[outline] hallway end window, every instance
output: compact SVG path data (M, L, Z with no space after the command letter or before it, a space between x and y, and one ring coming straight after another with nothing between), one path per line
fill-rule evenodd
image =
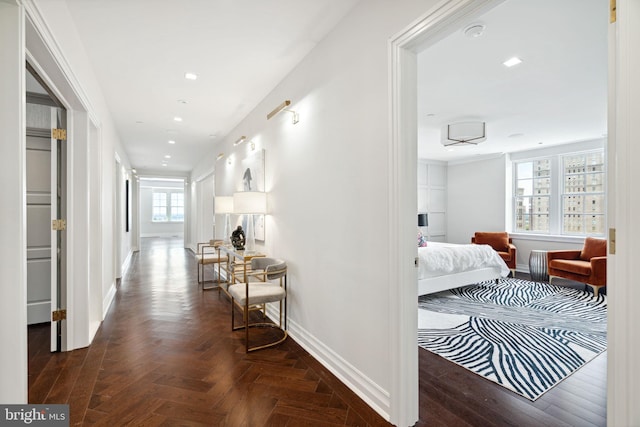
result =
M155 190L153 193L152 218L152 222L184 222L184 193L176 191L159 191Z

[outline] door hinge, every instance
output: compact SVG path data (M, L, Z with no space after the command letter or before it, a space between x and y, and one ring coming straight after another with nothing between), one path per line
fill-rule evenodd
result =
M610 228L609 231L609 253L613 255L614 254L616 254L616 229L614 228Z
M56 310L52 312L52 321L56 321L65 320L66 318L66 309L59 309L61 310Z
M417 269L419 264L419 259L420 258L416 257L414 259L414 264Z
M52 230L55 231L59 231L66 230L66 220L62 219L54 219L56 220L52 220Z
M610 23L615 23L617 19L616 10L616 0L610 0Z
M56 139L57 140L66 140L67 138L67 133L66 129L63 129L56 128L52 129L52 138Z

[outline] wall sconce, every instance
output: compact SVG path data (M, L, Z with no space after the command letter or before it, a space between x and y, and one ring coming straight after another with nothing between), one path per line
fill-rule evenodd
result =
M224 152L223 154L222 152L218 154L216 158L216 160L219 160L223 158L224 156Z
M236 146L244 142L247 138L247 137L243 135L237 140L232 144L235 146Z
M291 104L291 100L286 100L278 106L266 116L268 120L270 119L277 114L282 111L284 111L292 113L293 117L292 118L292 123L294 124L298 123L299 119L298 113L292 110L285 108L287 107Z
M254 142L252 140L250 143L250 148L253 152L255 150L256 146Z

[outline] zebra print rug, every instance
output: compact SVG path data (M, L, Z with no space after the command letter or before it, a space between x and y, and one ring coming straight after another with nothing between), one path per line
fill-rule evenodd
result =
M499 284L491 281L419 297L418 342L420 346L507 388L531 400L536 399L606 349L606 332L607 304L605 295L594 297L591 293L549 284L515 279L502 279Z

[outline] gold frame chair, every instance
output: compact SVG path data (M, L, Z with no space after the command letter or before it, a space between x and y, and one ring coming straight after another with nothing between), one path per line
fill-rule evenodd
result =
M197 252L195 256L197 261L197 281L199 285L202 284L203 290L214 289L218 289L220 282L219 270L217 279L211 280L209 281L205 280L205 266L211 264L218 264L229 261L227 256L221 256L218 247L224 243L220 240L210 240L209 242L197 243ZM206 288L203 284L217 282L218 286Z
M228 287L227 291L231 297L232 321L232 331L245 329L245 349L247 353L253 351L275 346L285 341L288 335L286 323L287 273L287 265L285 261L275 258L257 257L251 259L251 269L246 271L247 281L243 283L232 284ZM282 330L282 337L266 344L250 347L249 328L266 327ZM279 302L279 320L278 324L266 322L266 304L271 302ZM262 311L262 321L249 323L249 314L253 311ZM236 307L243 313L243 324L235 327L235 311ZM284 304L284 328L283 325L283 302ZM278 280L277 284L270 281L274 280ZM251 277L259 279L251 281Z

